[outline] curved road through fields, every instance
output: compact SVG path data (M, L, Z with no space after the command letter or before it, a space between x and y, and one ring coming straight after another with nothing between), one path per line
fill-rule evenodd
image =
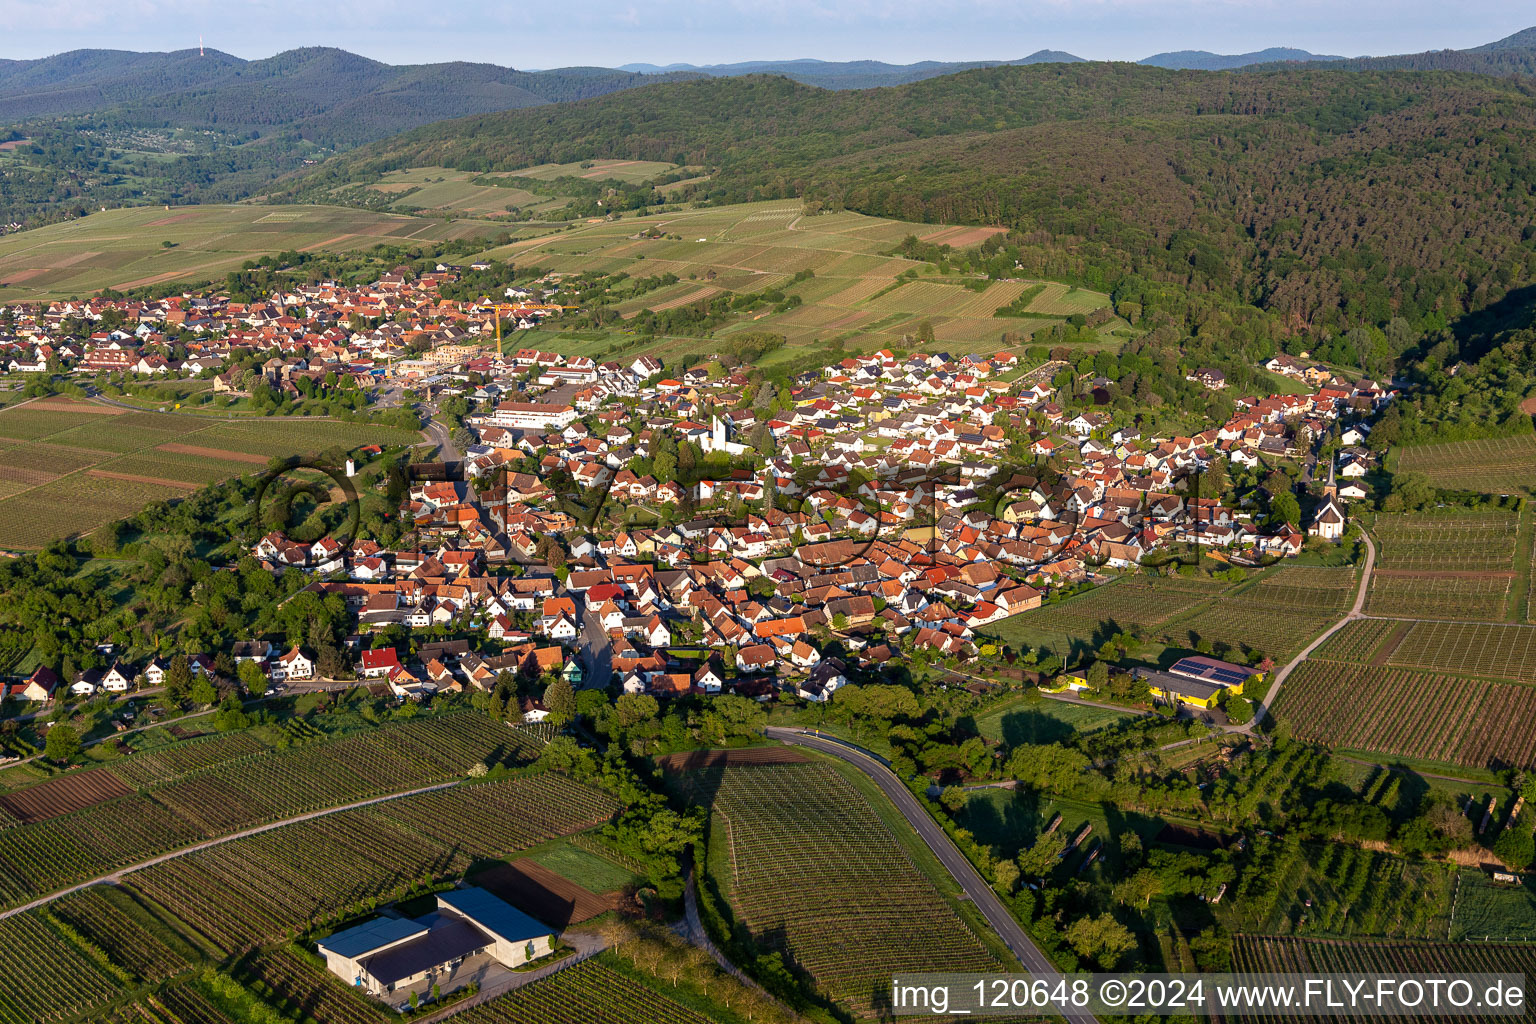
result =
M1263 703L1255 707L1252 719L1241 727L1232 728L1234 732L1252 734L1257 724L1261 723L1275 705L1285 680L1312 652L1351 621L1364 618L1363 610L1376 557L1376 549L1368 533L1362 530L1361 535L1366 547L1366 556L1356 597L1349 612L1317 637L1277 672Z
M1055 980L1062 974L1035 944L997 895L896 775L877 758L858 749L802 730L770 727L764 731L768 737L789 744L802 745L845 761L865 773L896 806L918 835L955 879L986 920L1032 976ZM1058 1007L1058 1012L1071 1024L1097 1024L1097 1018L1086 1012L1068 1007Z

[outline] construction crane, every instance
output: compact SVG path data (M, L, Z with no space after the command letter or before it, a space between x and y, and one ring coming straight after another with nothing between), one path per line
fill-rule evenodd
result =
M502 313L530 309L526 304L507 304L495 303L491 306L495 312L497 350L498 358L502 355L502 335L501 331ZM558 308L562 310L573 310L580 307L574 306L544 306L545 309Z
M495 312L496 334L496 339L498 360L500 360L502 353L502 313L505 311L510 312L522 307L509 304L492 304Z

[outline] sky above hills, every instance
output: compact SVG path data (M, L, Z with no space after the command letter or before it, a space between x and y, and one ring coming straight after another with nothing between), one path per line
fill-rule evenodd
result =
M1278 45L1343 55L1378 55L1475 46L1536 23L1531 0L1138 0L713 0L574 0L558 4L490 4L451 0L434 4L393 0L139 0L0 0L0 58L31 58L83 47L170 51L197 45L200 34L208 46L251 59L299 46L330 45L395 64L466 60L522 68L684 62L699 64L806 57L830 60L876 59L888 61L1012 59L1043 49L1064 50L1089 59L1136 60L1161 51L1193 49L1236 54Z

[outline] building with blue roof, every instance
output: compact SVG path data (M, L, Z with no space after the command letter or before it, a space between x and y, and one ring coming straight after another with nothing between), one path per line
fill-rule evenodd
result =
M444 995L476 979L492 961L506 968L515 968L553 952L553 930L482 889L469 887L438 894L436 911L416 920L382 917L330 935L316 944L330 971L344 981L386 1001L396 1002L413 991L422 992L437 984Z
M429 927L416 921L406 919L381 917L333 934L325 939L320 945L322 951L347 959L360 959L398 946L427 933Z

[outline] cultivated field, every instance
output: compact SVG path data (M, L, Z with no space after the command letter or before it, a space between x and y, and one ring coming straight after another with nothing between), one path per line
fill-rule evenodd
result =
M1353 570L1285 565L1234 587L1216 581L1159 576L1129 575L1062 602L1012 616L988 628L987 633L1016 646L1044 647L1056 653L1094 648L1116 633L1132 631L1175 647L1192 649L1208 639L1222 656L1245 658L1254 651L1282 662L1338 617L1352 600L1358 578Z
M620 887L606 884L615 865L603 863L596 855L577 850L570 850L598 863L592 872L571 872L581 878L579 882L547 867L534 856L522 857L474 876L473 882L541 921L557 929L585 921L617 907ZM631 883L634 876L621 871L621 876Z
M588 960L460 1014L453 1019L464 1024L709 1024L712 1018L688 1008L592 960Z
M543 164L504 173L509 176L532 178L542 180L552 180L563 177L574 177L604 181L618 181L633 184L638 184L662 174L679 169L679 165L657 161L599 159L577 163Z
M250 962L243 974L276 994L268 998L281 1009L294 1013L301 1019L308 1019L327 1024L381 1024L385 1017L378 1004L349 989L337 977L284 946L264 953Z
M135 789L171 782L200 771L234 762L242 758L265 752L268 748L248 732L234 732L187 740L133 754L95 771L106 772L121 778ZM130 750L134 738L129 739Z
M1379 650L1400 631L1405 632L1408 627L1404 624L1378 619L1358 619L1348 623L1317 648L1310 657L1315 660L1324 660L1366 664L1372 662Z
M753 765L769 765L805 763L811 759L791 747L777 745L730 749L715 749L679 752L662 756L655 759L657 765L667 771L694 771L712 768L739 767Z
M1497 883L1481 871L1462 871L1457 879L1454 896L1454 919L1449 935L1451 939L1480 942L1491 940L1536 941L1536 896L1526 887Z
M1415 622L1388 653L1376 655L1386 665L1530 682L1536 682L1536 627L1508 624L1440 622Z
M778 949L815 978L820 988L862 1018L876 1015L872 997L895 974L913 970L974 971L996 970L1001 966L914 863L864 797L834 769L817 763L712 769L683 775L694 798L709 804L725 837L725 853L710 862L723 861L730 906L759 942Z
M1263 608L1247 607L1234 602L1218 602L1216 606L1177 623L1159 634L1159 638L1171 646L1197 650L1204 641L1213 645L1216 656L1230 660L1247 660L1255 656L1268 658L1279 664L1285 663L1338 618L1299 615L1285 616Z
M428 242L493 234L506 228L481 221L428 219L339 206L238 206L148 207L112 210L69 221L0 237L0 296L6 301L83 297L104 288L125 289L175 280L199 281L221 278L248 259L289 250L350 251L384 243Z
M1423 472L1436 487L1494 494L1531 493L1536 484L1536 435L1523 435L1515 437L1451 442L1402 448L1398 458L1397 469L1402 472Z
M536 742L481 715L463 712L391 725L355 736L276 751L248 751L213 740L190 743L199 756L212 752L231 756L194 771L181 763L179 777L155 784L131 757L125 780L137 788L78 810L0 829L0 903L11 905L205 839L313 810L459 777L473 764L495 758L515 762L536 757ZM79 780L69 792L55 792L53 782L7 794L8 803L42 813L65 801L121 792L115 765L59 780ZM30 795L43 788L43 798Z
M1251 584L1243 584L1230 595L1224 595L1224 599L1240 600L1245 604L1277 611L1299 611L1307 614L1342 613L1352 602L1358 587L1358 575L1353 569L1315 567L1284 564L1265 574Z
M4 986L0 986L0 1024L34 1024L71 1018L90 1007L104 1002L116 994L121 984L98 959L66 938L44 912L35 910L0 921L0 948L7 967Z
M1512 573L1465 574L1408 573L1388 571L1373 571L1365 611L1371 615L1394 616L1409 618L1456 619L1479 621L1497 621L1504 618L1510 590L1515 581Z
M569 203L570 197L543 195L517 186L515 179L524 178L549 181L562 177L575 177L598 181L617 181L636 184L677 168L672 164L648 161L599 160L586 167L578 163L540 165L517 171L485 174L439 167L407 168L389 172L367 187L373 191L398 197L390 206L397 211L450 212L472 216L494 216L512 212L529 212L536 216L560 210Z
M790 344L769 362L838 336L854 351L897 346L926 319L933 327L936 339L961 351L991 352L1003 347L1002 333L1027 334L1059 317L1109 306L1108 295L1048 282L1023 317L995 318L992 312L1017 298L1028 282L993 282L979 293L961 285L959 277L941 277L930 265L882 255L909 234L921 237L943 231L934 226L873 218L847 212L805 217L799 203L778 202L737 205L593 224L492 250L488 255L564 272L623 271L635 277L672 273L682 279L673 294L654 293L623 307L624 312L652 309L705 287L738 292L780 287L804 300L797 308L721 329L722 338L736 331L769 331L784 334ZM555 331L536 340L560 351L573 351ZM653 228L680 238L642 238L639 233ZM920 275L916 281L899 284L896 277L909 269ZM791 276L806 269L815 277L792 285ZM639 351L669 355L660 341ZM573 350L591 356L594 347ZM628 345L621 335L608 341ZM694 349L709 342L693 340Z
M986 628L987 634L1016 647L1044 647L1061 655L1074 648L1094 647L1117 632L1154 630L1174 617L1218 596L1225 587L1217 583L1172 577L1129 575L1068 599L1004 619Z
M1396 757L1432 760L1478 767L1536 766L1536 688L1515 684L1399 670L1307 660L1287 680L1275 710L1277 717L1291 722L1297 736L1336 747L1372 751Z
M1241 935L1233 937L1233 970L1242 972L1382 974L1444 974L1499 973L1529 974L1536 970L1536 945L1494 943L1387 941L1374 942L1321 940ZM1456 1020L1470 1022L1524 1020L1524 1013L1501 1016L1461 1016ZM1390 1018L1395 1021L1431 1022L1442 1018L1425 1014ZM1291 1017L1292 1020L1326 1020L1338 1018ZM1246 1017L1238 1019L1261 1021L1274 1018Z
M166 924L154 918L124 890L110 886L96 886L67 896L49 905L47 913L73 930L109 956L113 963L145 982L157 982L178 974L190 967L199 959L198 951Z
M536 775L436 791L294 824L177 858L128 876L127 883L230 953L261 947L310 925L355 915L373 902L395 898L421 882L459 876L477 859L505 857L554 837L587 829L606 821L618 807L612 797L553 774Z
M1378 567L1387 570L1452 573L1499 571L1512 572L1519 515L1514 509L1444 509L1425 512L1377 515L1371 531L1378 541Z
M110 521L133 514L152 501L181 497L206 485L232 476L263 471L268 458L367 444L410 444L421 440L418 434L393 428L318 419L265 419L233 422L165 413L129 412L95 403L50 399L13 406L0 411L0 548L40 548L56 537L86 533Z
M9 794L0 796L0 809L20 823L29 824L59 816L127 794L133 791L116 776L104 770L75 773Z

